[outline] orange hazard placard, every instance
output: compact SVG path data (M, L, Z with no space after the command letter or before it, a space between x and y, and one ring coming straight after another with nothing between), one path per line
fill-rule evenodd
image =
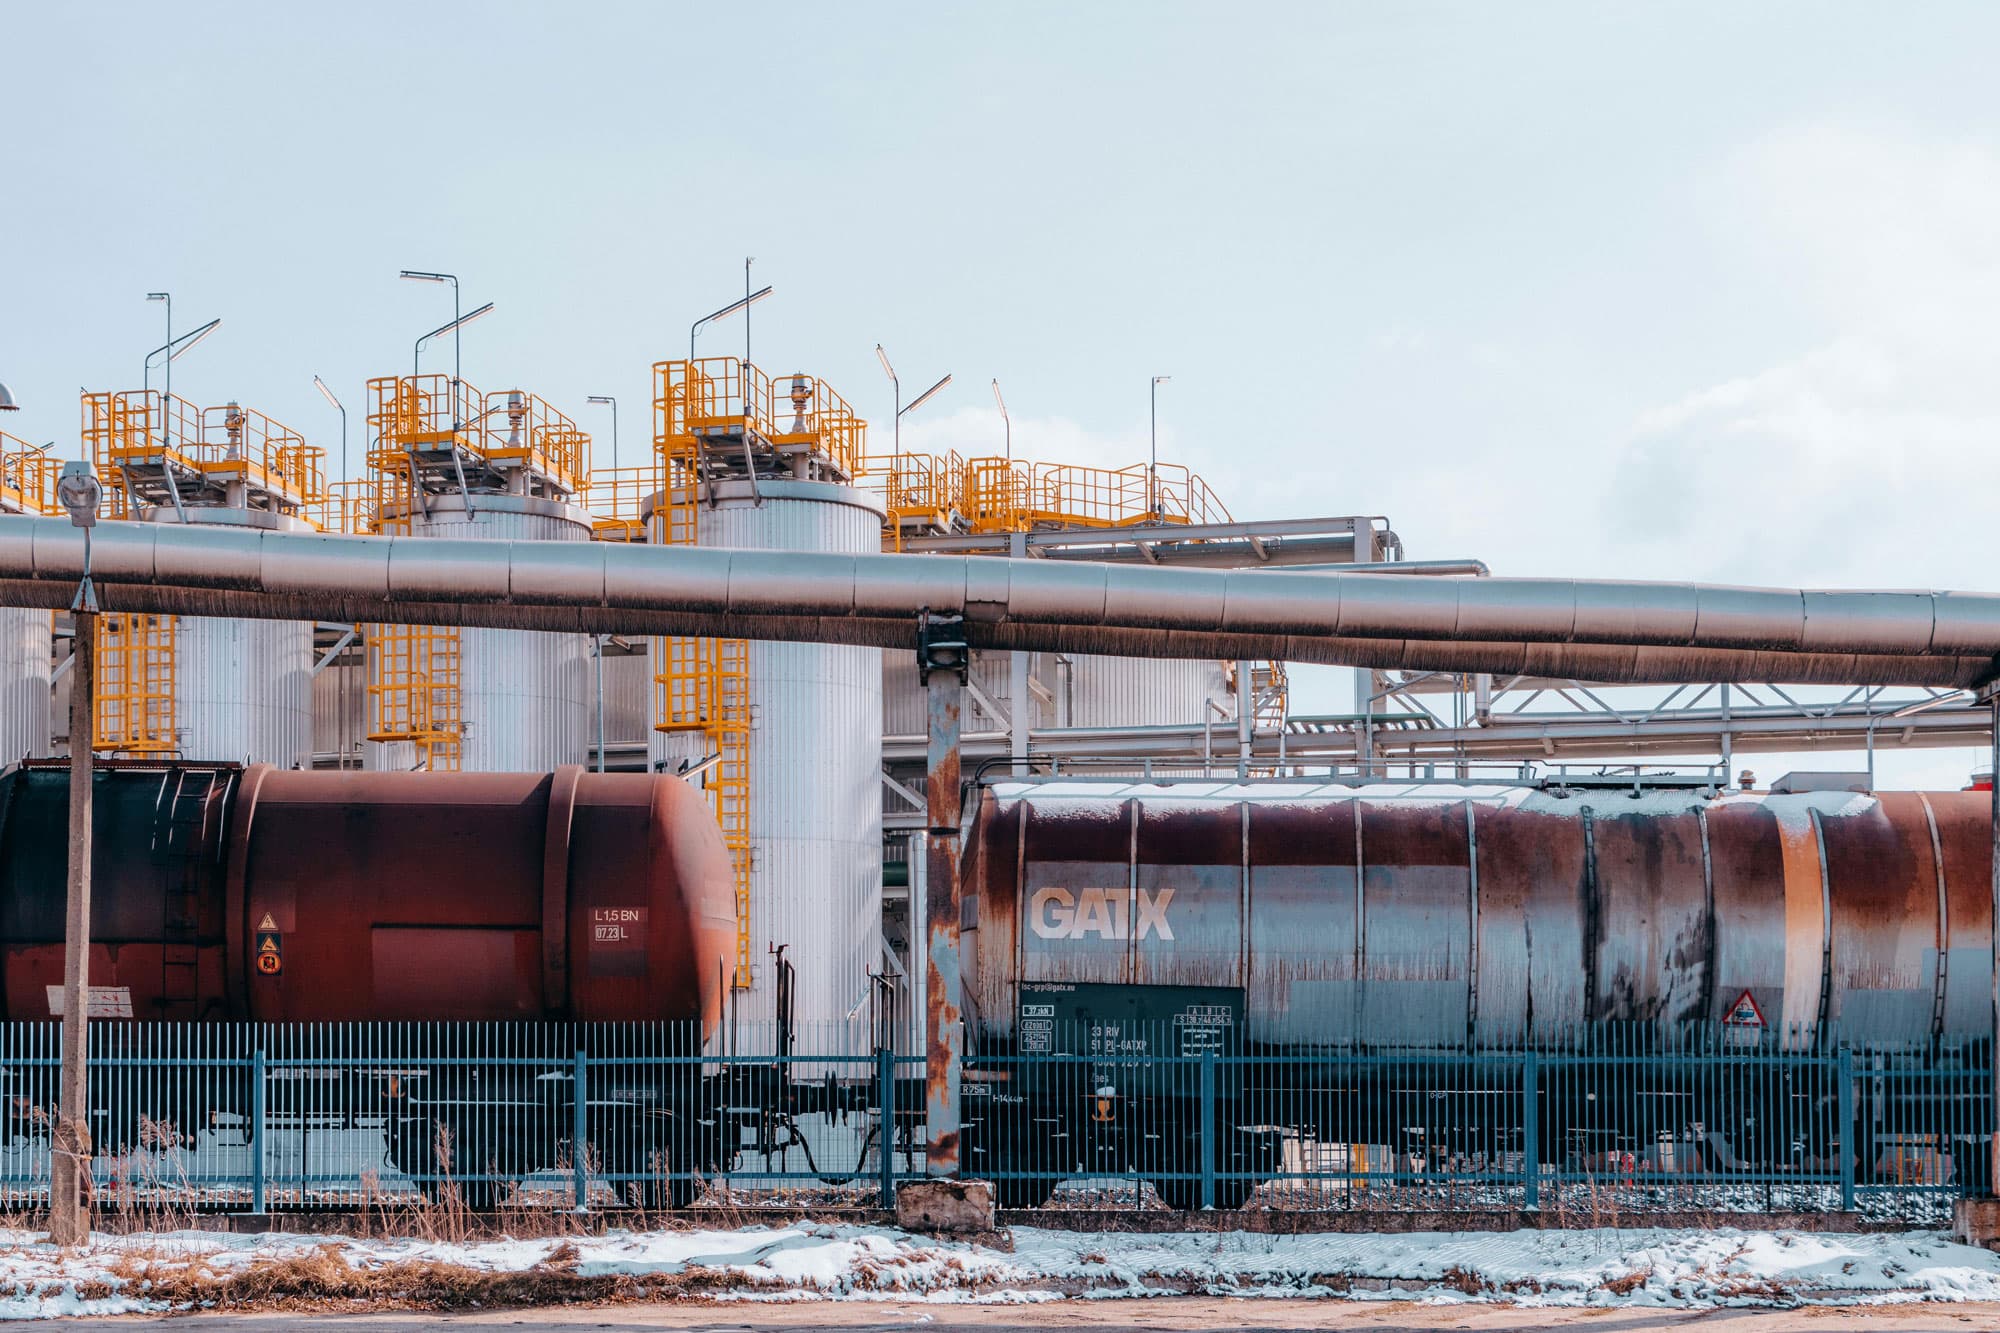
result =
M1750 990L1746 988L1730 1006L1722 1022L1725 1026L1764 1028L1766 1021Z
M277 931L260 929L256 937L255 966L258 973L265 976L276 976L282 974L282 936Z

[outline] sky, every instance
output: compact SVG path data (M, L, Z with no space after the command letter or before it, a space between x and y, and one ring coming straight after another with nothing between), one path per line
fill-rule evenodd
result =
M466 306L497 305L463 335L465 379L539 391L611 445L600 393L620 399L622 462L646 447L650 363L685 353L688 324L755 284L776 287L750 324L758 364L822 374L888 437L891 389L873 355L879 341L913 389L951 372L954 384L903 422L904 448L997 452L1002 430L987 381L1004 385L1019 455L1120 465L1145 458L1150 378L1160 374L1159 452L1203 473L1239 518L1385 513L1415 558L1478 556L1500 574L1679 579L1791 586L1994 587L1975 559L2000 494L1989 457L2000 419L2000 105L1990 82L2000 8L1973 4L914 4L48 5L0 0L0 376L23 402L7 431L77 449L77 388L132 388L165 326L147 291L172 290L177 331L218 316L225 325L175 366L175 390L201 403L240 399L339 451L339 420L310 383L321 374L345 401L357 467L366 379L402 370L415 337L451 317L447 288L396 280L403 267L458 273ZM1959 786L1978 756L1937 750L1883 758L1884 784ZM704 353L741 353L739 318L702 334ZM1306 674L1303 705L1336 706L1325 674Z

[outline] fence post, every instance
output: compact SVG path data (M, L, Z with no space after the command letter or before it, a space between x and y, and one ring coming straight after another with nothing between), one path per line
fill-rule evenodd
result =
M1851 1049L1844 1044L1838 1049L1836 1066L1840 1156L1840 1191L1842 1211L1851 1212L1855 1207L1856 1156L1858 1148L1856 1128L1855 1084Z
M1213 1210L1215 1203L1216 1126L1215 1107L1216 1099L1215 1052L1206 1048L1201 1052L1200 1075L1200 1207L1204 1210Z
M895 1205L895 1175L893 1155L893 1144L895 1129L895 1056L893 1046L886 1045L877 1050L877 1065L879 1200L881 1208L892 1209Z
M250 1129L252 1213L259 1215L267 1213L267 1187L265 1166L266 1146L266 1053L261 1043L253 1050L251 1066L252 1081L250 1115Z
M1525 1211L1538 1211L1540 1206L1539 1119L1539 1056L1532 1049L1524 1056L1522 1078L1523 1107L1522 1118L1523 1205Z
M588 1172L586 1158L588 1131L587 1108L587 1054L582 1048L574 1052L573 1067L573 1095L571 1149L573 1176L574 1211L588 1212Z

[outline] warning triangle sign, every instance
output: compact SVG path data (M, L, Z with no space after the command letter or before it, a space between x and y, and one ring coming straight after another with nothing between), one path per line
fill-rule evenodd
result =
M266 912L257 927L258 932L275 932L278 928L271 914Z
M1730 1006L1723 1020L1724 1026L1764 1028L1766 1021L1750 990L1745 988Z

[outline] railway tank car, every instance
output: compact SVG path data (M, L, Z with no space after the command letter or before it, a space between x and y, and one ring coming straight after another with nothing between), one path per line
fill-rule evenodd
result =
M359 1024L347 1066L330 1045L311 1086L319 1113L370 1112L383 1127L385 1158L433 1193L449 1187L474 1206L491 1206L511 1180L557 1160L572 1130L566 1086L538 1078L520 1059L542 1030L557 1035L574 1023L685 1023L694 1051L718 1023L735 937L732 869L707 802L678 777L590 773L573 766L542 774L330 773L190 764L109 763L96 770L90 975L93 1013L122 1019L239 1020L297 1025ZM0 998L7 1020L46 1020L58 1012L63 974L68 766L33 763L0 774ZM590 1130L610 1169L645 1178L648 1201L682 1201L723 1152L709 1087L698 1066L655 1069L591 1100ZM149 1122L189 1129L244 1115L257 1094L244 1077L172 1067L145 1081L144 1101L116 1094L112 1072L92 1064L93 1136L111 1154L142 1140ZM494 1036L448 1060L369 1061L374 1023L441 1021L516 1022L513 1036ZM33 1137L47 1126L35 1108L53 1104L53 1067L5 1070L11 1131ZM681 1177L669 1182L655 1164L670 1157Z
M1743 1070L1728 1099L1680 1073L1637 1087L1590 1068L1567 1079L1570 1101L1521 1118L1518 1091L1414 1085L1410 1053L1576 1052L1610 1029L1630 1052L1864 1048L1877 1061L1977 1063L1992 1034L1991 808L1988 792L1750 794L1458 784L1001 782L982 791L966 849L968 1012L975 1047L1012 1057L1005 1073L970 1079L968 1153L1017 1206L1038 1202L1053 1180L1023 1175L1051 1141L1086 1162L1144 1173L1168 1146L1196 1160L1191 1094L1128 1057L1219 1052L1268 1058L1227 1065L1223 1094L1240 1132L1223 1138L1217 1170L1240 1173L1223 1195L1238 1199L1275 1157L1279 1132L1378 1145L1418 1135L1430 1148L1496 1146L1538 1122L1540 1161L1556 1161L1585 1131L1701 1139L1715 1162L1772 1162L1821 1150L1833 1138L1832 1091L1785 1076L1742 1096ZM1991 1112L1975 1096L1967 1107L1891 1108L1897 1124L1927 1115L1954 1125L1963 1153L1976 1154ZM1128 1056L1064 1087L1023 1054ZM1188 1182L1160 1181L1171 1202Z
M701 1020L706 1031L719 1017L724 967L733 956L734 912L728 859L705 801L676 777L590 773L573 766L542 774L341 773L176 764L111 763L96 769L90 981L133 1018L287 1021L403 1021L448 1019ZM67 840L67 765L30 763L0 775L0 994L7 1019L49 1018L62 984Z

